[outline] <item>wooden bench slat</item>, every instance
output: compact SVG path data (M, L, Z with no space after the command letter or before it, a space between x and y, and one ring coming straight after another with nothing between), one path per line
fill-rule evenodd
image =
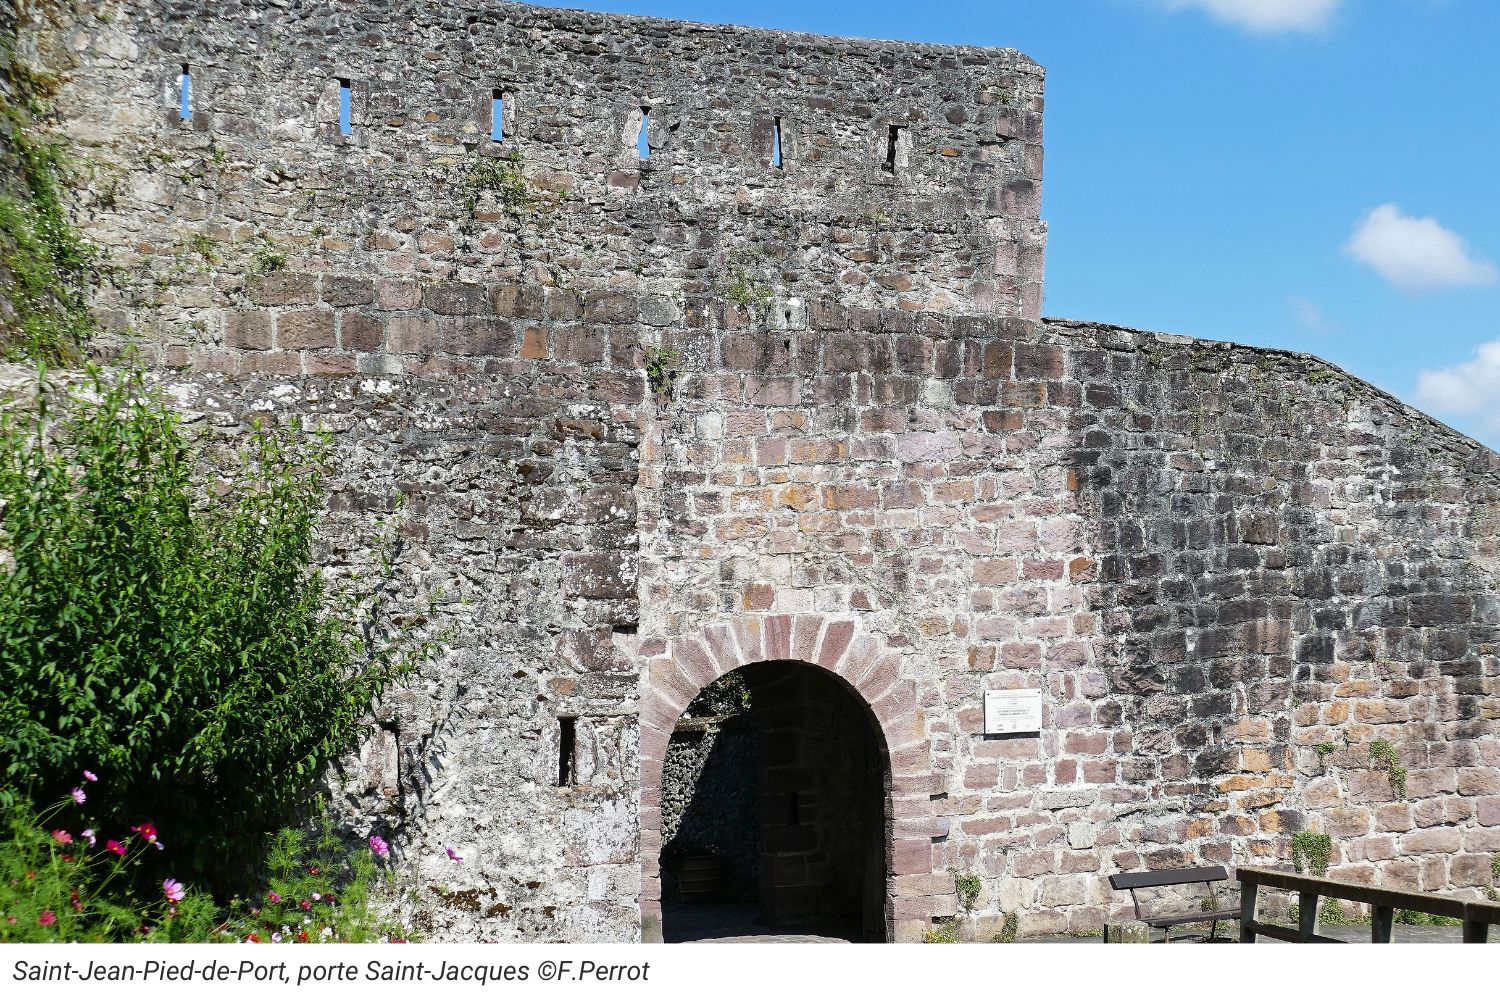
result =
M1238 908L1202 912L1166 915L1147 918L1142 921L1150 926L1158 928L1183 924L1228 920L1238 918L1240 912Z
M1229 876L1226 868L1222 865L1146 872L1122 873L1109 876L1111 887L1116 890L1125 890L1183 885L1195 883L1227 880Z

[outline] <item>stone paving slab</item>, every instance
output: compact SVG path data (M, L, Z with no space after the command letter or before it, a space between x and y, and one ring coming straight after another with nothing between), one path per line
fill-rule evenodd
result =
M1462 926L1395 925L1392 943L1462 943ZM1366 924L1348 924L1344 925L1320 925L1317 931L1321 934L1351 943L1370 943L1370 926ZM1175 930L1172 943L1238 943L1238 922L1231 922L1221 926L1218 939L1212 942L1206 941L1201 933L1185 933L1179 938ZM1047 943L1051 944L1102 943L1098 937L1050 936L1027 939L1020 943ZM1489 944L1500 943L1500 928L1492 928ZM1256 943L1282 944L1287 943L1262 936ZM1152 943L1161 943L1160 932L1153 932Z

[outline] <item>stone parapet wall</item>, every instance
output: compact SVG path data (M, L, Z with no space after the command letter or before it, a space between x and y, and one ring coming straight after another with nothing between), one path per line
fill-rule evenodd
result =
M467 0L444 3L223 4L208 18L197 4L158 2L82 5L73 19L32 25L66 41L54 59L69 75L58 105L90 179L82 211L90 233L121 269L118 292L100 300L112 323L174 348L229 343L238 335L228 310L255 302L251 276L286 260L293 270L593 290L651 291L674 298L709 296L762 317L795 315L808 295L837 287L844 301L872 306L1038 315L1045 231L1040 221L1042 68L1014 51L845 40ZM504 139L491 140L492 96L503 94ZM191 118L180 119L180 80L185 66L191 78ZM641 160L636 139L645 107L652 152ZM340 132L340 81L347 85L351 133ZM780 129L781 166L771 166L773 135Z

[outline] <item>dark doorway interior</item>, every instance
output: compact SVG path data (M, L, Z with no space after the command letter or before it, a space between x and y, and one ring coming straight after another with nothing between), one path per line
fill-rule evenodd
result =
M839 677L794 660L745 666L707 688L680 719L668 752L662 791L664 937L669 941L713 939L729 924L758 925L767 935L792 932L866 941L885 940L885 779L881 742L867 708ZM731 910L741 915L737 922L724 919Z

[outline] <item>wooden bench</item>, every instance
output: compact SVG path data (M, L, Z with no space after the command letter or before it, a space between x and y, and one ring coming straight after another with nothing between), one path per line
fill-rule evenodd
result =
M1218 921L1239 917L1239 908L1218 908L1213 889L1213 883L1228 880L1228 872L1222 865L1133 873L1123 873L1110 876L1109 881L1113 890L1130 892L1137 919L1149 927L1163 929L1163 944L1169 941L1171 927L1179 925L1211 921L1210 938L1215 937ZM1199 911L1146 916L1142 914L1138 890L1196 884L1203 883L1207 891L1207 908ZM1109 933L1106 926L1104 939L1108 943Z

